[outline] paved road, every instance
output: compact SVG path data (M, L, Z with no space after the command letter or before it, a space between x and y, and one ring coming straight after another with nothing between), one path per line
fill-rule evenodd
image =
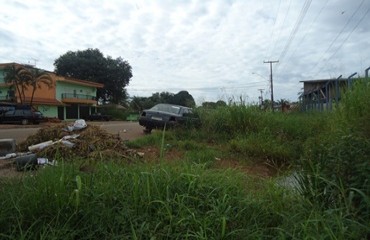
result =
M115 121L111 121L109 122L87 122L88 126L90 124L99 125L110 133L115 134L119 134L123 140L132 140L139 137L144 136L143 129L137 122ZM5 138L10 138L15 139L17 143L24 141L28 136L36 133L42 126L28 125L30 126L14 125L1 125L0 132L0 139Z

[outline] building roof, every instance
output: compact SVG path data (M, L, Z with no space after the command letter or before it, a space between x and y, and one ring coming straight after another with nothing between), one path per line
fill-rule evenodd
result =
M326 79L310 80L303 80L299 82L308 83L325 83L329 81L337 81L335 80L342 81L346 81L349 79L345 79L342 78L338 79Z
M34 98L33 100L33 104L40 105L45 105L56 106L60 106L67 105L62 102L57 100L58 99L51 99L47 98L49 99L38 98ZM26 102L27 103L30 101Z
M56 75L57 79L57 81L72 83L81 85L94 87L99 88L103 88L104 86L104 84L94 82L90 81L82 80L69 77L67 77Z

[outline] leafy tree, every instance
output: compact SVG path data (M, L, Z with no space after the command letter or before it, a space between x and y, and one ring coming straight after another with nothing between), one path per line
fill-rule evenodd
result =
M174 95L172 103L175 104L189 107L193 107L195 106L195 102L193 97L186 91L181 91Z
M97 91L98 98L114 103L122 103L127 97L127 93L125 89L133 75L132 74L132 69L128 62L123 60L121 57L114 59L109 56L105 57L100 51L99 49L86 49L88 50L74 52L69 51L55 60L54 64L56 74L62 75L74 78L96 82L104 84L104 88Z
M214 109L214 108L227 106L227 103L226 102L222 100L218 100L217 102L204 102L202 103L202 107L207 108L209 108Z
M226 102L222 100L218 100L216 103L216 104L218 107L222 107L227 106Z
M14 64L5 69L5 82L14 85L18 94L21 105L26 102L26 96L25 92L31 87L32 91L30 99L30 105L32 106L34 95L37 89L41 88L42 83L50 88L51 88L53 83L51 75L45 72L38 69L26 67L24 66Z
M138 96L133 97L130 103L130 107L135 110L141 111L141 110L150 108L157 104L162 103L167 103L180 105L189 107L193 107L195 106L195 102L192 96L186 91L180 91L179 93L175 94L168 92L160 92L162 93L157 92L152 94L152 96L148 97L136 97Z
M140 97L134 96L131 101L130 104L130 108L137 111L141 111L145 109L148 109L152 107L158 103L153 102L150 97Z

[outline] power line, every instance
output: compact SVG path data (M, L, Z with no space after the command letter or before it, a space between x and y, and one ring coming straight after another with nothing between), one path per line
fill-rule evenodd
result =
M329 46L326 50L320 57L319 59L314 66L309 72L311 72L316 69L319 64L324 56L324 55L328 53L334 44L344 31L345 29L351 21L352 19L357 13L359 11L365 0L362 0L362 2L360 4L347 21L346 23L340 31L332 41ZM322 68L321 69L313 75L316 76L321 72Z
M325 8L329 1L330 0L326 0L326 1L319 11L316 15L314 19L311 23L308 29L309 30L306 30L304 35L296 46L292 53L291 54L289 58L291 58L296 52L299 47L303 43L306 38L306 37L312 28L314 23L316 22L318 18L321 14L322 12ZM281 70L278 71L284 72L286 68L287 64L287 61L286 61L279 66L282 66L284 65L284 68Z
M296 33L297 33L304 18L309 8L312 1L313 0L306 0L301 10L299 17L296 22L294 26L286 44L284 48L279 57L280 60L284 59L285 56L291 44L295 37Z
M291 4L291 0L289 2L288 8L286 13L282 24L279 30L278 35L276 39L278 39L280 38L281 30L282 28L285 24L287 17L288 16ZM273 46L272 51L270 53L269 60L272 57L272 53L275 51L277 43L277 40L275 40Z
M206 91L224 89L241 89L254 87L263 86L267 83L265 82L251 82L251 83L240 85L234 87L234 86L227 87L223 86L208 87L192 88L152 88L134 89L136 88L130 89L130 88L126 90L133 91L152 91L156 92L165 90L166 91L173 90L177 91L178 90L183 90L183 89L195 91L199 90L202 91Z
M333 58L341 48L346 41L348 40L351 35L359 25L364 19L369 12L370 10L370 6L361 18L353 28L351 32L344 38L342 42L330 57L326 60L325 60L324 64L325 64L318 72L315 76L319 74L322 70L323 69L326 67L328 60Z
M281 0L279 2L279 3L275 19L274 18L274 22L270 38L272 41L272 43L277 41L275 40L276 41L272 40L274 39L274 35L276 23L279 15L280 10ZM268 57L269 59L271 55L273 51L273 50L272 48ZM270 46L272 46L276 44L270 44Z

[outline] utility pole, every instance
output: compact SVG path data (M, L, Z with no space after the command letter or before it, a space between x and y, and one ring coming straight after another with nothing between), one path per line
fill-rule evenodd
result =
M269 63L270 65L270 77L271 93L271 106L273 112L274 110L274 103L273 88L273 81L272 66L273 63L278 63L279 61L277 60L275 61L264 61L264 63Z
M263 94L262 96L263 92L264 89L257 89L259 90L261 95L260 98L261 104L260 102L261 106L262 108L263 102Z

